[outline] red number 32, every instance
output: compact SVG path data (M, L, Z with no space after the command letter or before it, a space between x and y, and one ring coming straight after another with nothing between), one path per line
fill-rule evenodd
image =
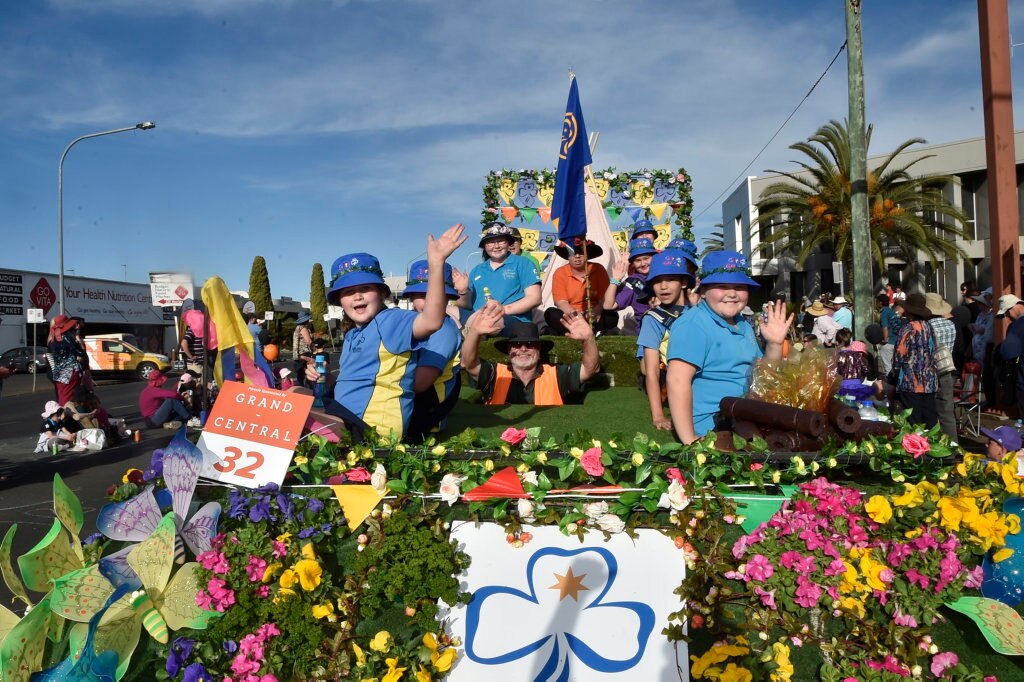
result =
M213 465L216 470L224 473L228 473L234 471L234 475L244 478L251 479L255 478L254 471L264 464L264 457L260 452L254 451L244 452L244 456L253 460L252 462L235 470L236 464L239 464L238 460L243 457L243 452L239 449L235 447L226 447L225 452L226 456L223 462L219 462Z

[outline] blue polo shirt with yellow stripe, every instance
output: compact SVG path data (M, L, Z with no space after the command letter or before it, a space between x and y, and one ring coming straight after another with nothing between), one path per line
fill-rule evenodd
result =
M462 336L458 327L450 317L446 315L445 320L441 328L421 343L416 354L415 362L417 366L433 367L439 369L440 373L433 386L439 403L448 398L455 389L456 379L460 370L460 360L459 353L461 348Z
M692 383L693 403L693 418L696 435L702 436L714 429L714 415L718 412L721 399L725 397L741 397L748 391L753 365L763 354L750 325L738 315L735 325L714 312L704 300L690 310L671 328L667 352L668 361L682 360L698 368Z
M392 308L383 310L365 325L351 329L345 336L338 377L335 389L335 399L384 436L392 432L403 436L412 411L415 365L414 354L422 345L413 338L413 323L418 314L414 311Z

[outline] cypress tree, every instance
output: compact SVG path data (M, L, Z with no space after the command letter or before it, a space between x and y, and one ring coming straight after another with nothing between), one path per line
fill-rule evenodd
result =
M325 282L322 265L319 263L314 263L311 276L310 303L310 312L312 319L312 324L315 331L322 333L328 331L328 324L324 317L328 311L326 296Z
M268 273L265 260L262 256L255 256L250 273L248 293L250 300L254 302L258 318L262 319L265 312L273 310L273 304Z

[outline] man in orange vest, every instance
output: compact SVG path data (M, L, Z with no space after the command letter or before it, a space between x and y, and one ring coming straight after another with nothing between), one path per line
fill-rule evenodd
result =
M540 338L537 324L515 321L508 326L506 337L495 342L495 348L508 355L509 364L497 364L480 358L478 352L482 336L496 334L503 328L504 308L496 301L490 301L469 320L462 350L462 367L469 377L471 386L482 391L485 404L493 405L516 404L553 405L582 402L587 382L600 371L600 359L594 331L583 315L577 311L564 316L561 320L567 331L566 336L582 342L583 360L577 363L552 365L542 362L553 346L552 340Z

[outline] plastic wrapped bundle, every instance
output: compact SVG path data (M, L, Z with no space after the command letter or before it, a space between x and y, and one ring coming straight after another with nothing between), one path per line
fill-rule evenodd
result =
M788 358L777 361L762 360L755 365L748 397L775 404L813 411L824 414L839 382L834 355L826 350L812 348L800 352L790 353Z

